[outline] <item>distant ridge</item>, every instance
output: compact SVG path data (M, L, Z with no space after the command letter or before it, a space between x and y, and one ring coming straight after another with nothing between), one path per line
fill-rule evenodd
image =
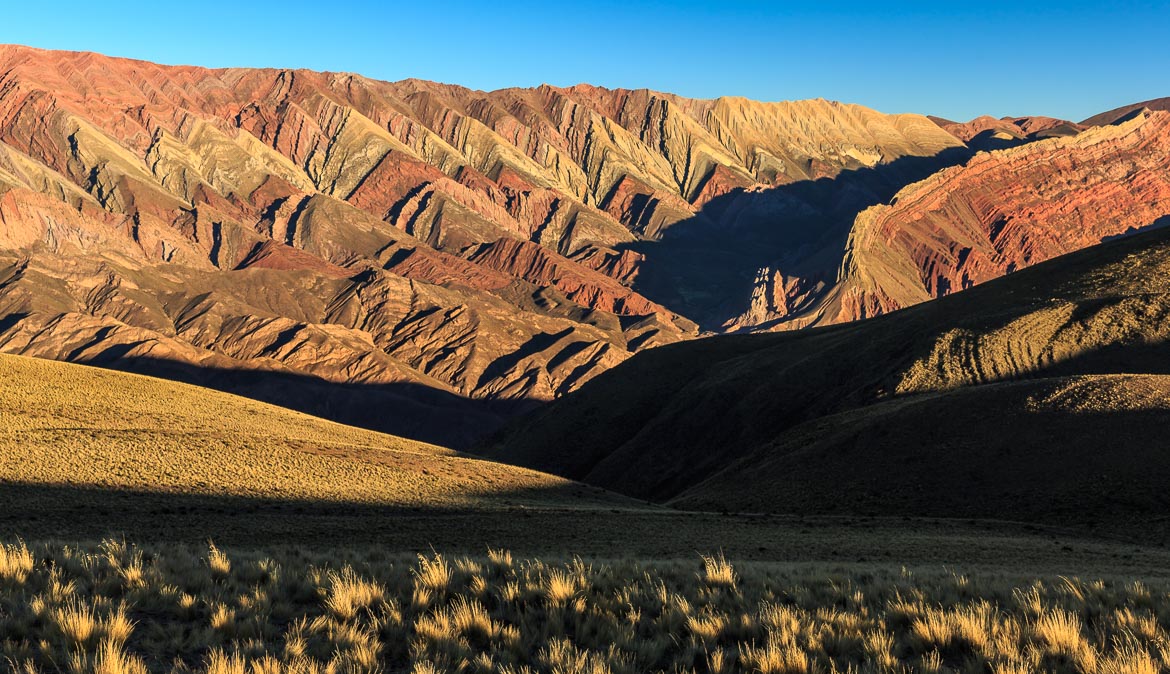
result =
M1111 124L1120 120L1135 111L1143 109L1165 111L1170 109L1170 97L1165 97L1124 106L1092 116L1080 123L1085 126L1099 126Z

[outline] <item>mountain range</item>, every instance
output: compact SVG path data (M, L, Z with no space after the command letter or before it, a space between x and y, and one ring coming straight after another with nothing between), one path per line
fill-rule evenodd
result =
M346 73L167 66L90 54L4 46L0 48L0 351L126 369L211 386L341 421L458 448L470 448L509 419L574 392L635 354L717 333L783 331L856 321L942 297L1060 255L1164 223L1170 211L1170 113L1155 101L1076 123L1046 118L978 119L965 124L820 100L764 103L732 98L698 100L644 90L611 90L585 85L485 92L416 80L388 83Z

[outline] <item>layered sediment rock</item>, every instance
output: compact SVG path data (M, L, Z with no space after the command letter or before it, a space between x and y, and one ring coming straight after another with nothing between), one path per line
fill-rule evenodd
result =
M440 442L462 443L525 405L563 395L635 352L716 329L758 329L855 318L945 292L1089 241L1084 235L1055 245L1025 229L994 232L993 241L1018 248L991 255L974 244L914 244L890 254L897 278L920 279L923 291L899 295L891 285L845 292L835 278L847 250L851 266L871 264L857 243L870 228L900 229L867 212L850 235L855 215L890 198L900 187L971 156L960 140L921 115L892 115L824 100L764 103L732 98L696 100L645 90L609 90L585 85L485 92L415 80L386 83L351 74L291 70L173 67L96 55L4 46L0 48L0 268L0 349L68 360L220 372L279 373L324 396L316 412L401 432L384 405L345 415L360 391L407 391L369 400L433 400ZM1033 144L1056 159L1023 159L1009 168L1036 182L1067 164L1110 167L1095 188L1103 195L1110 180L1159 194L1149 161L1125 175L1128 126L1122 125L1118 142L1080 160L1080 145ZM1084 225L1097 236L1119 235L1158 208ZM280 403L307 397L288 387L257 384L250 390ZM1041 133L1046 122L1015 120L1022 133ZM467 420L466 428L449 428L452 408ZM1066 207L1096 203L1086 192ZM955 265L962 245L976 251ZM957 200L980 190L955 187ZM949 237L952 225L930 225Z
M1075 137L1054 139L973 157L965 166L948 169L899 192L892 205L872 207L856 218L838 284L820 308L816 322L840 322L883 313L962 290L1021 268L1125 234L1170 223L1170 112L1145 112L1120 125L1090 129Z

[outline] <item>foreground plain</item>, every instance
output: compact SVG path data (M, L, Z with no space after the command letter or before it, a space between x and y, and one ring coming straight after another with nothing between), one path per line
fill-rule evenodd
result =
M20 545L0 547L0 652L12 670L144 674L148 672L266 673L289 672L613 672L1060 672L1153 674L1170 664L1170 580L1143 582L1006 574L962 575L946 572L729 563L720 555L673 563L546 561L519 559L498 549L484 556L448 558L434 553L411 559L373 549L347 555L290 551L247 554L206 546L136 547L109 541L98 546Z
M1151 542L1006 521L844 516L785 516L684 511L656 506L556 477L327 421L198 387L64 363L0 355L0 541L0 667L17 672L91 674L256 674L342 672L754 672L1157 672L1169 659L1170 551Z

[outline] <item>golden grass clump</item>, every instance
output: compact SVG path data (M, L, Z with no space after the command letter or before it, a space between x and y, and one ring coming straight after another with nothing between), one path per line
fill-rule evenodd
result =
M703 643L716 643L728 627L729 618L724 615L712 614L710 615L688 617L686 622L688 631Z
M574 577L567 571L560 569L554 569L549 572L543 591L545 596L552 605L562 605L566 603L576 595L578 589Z
M1092 672L1096 670L1098 654L1096 649L1090 644L1084 632L1081 619L1072 613L1062 609L1054 609L1041 615L1031 628L1033 639L1040 647L1044 660L1057 666L1072 666L1081 671Z
M230 558L213 543L209 543L209 547L207 559L207 563L214 577L220 580L226 579L230 575L232 566Z
M33 569L34 561L32 554L23 542L15 544L6 544L0 545L0 579L3 583L19 585L25 582Z
M636 674L647 672L743 674L857 673L1142 674L1170 671L1170 582L986 576L884 569L804 568L756 563L735 568L721 555L703 558L699 574L689 562L519 560L500 550L481 557L426 555L412 559L374 550L333 553L292 549L260 553L166 544L143 548L121 543L74 547L44 544L5 547L21 569L38 560L20 581L0 585L0 670L31 674L234 674L549 673Z
M347 567L340 573L330 573L328 593L325 604L331 613L341 621L346 622L353 620L359 612L368 608L384 597L384 589L377 583L359 577L352 568Z
M709 587L734 588L737 581L737 575L733 567L726 559L721 551L717 556L702 556L703 567L702 572L702 579Z
M98 622L92 607L84 604L75 604L56 609L53 613L54 622L62 637L75 648L83 648L98 635Z
M248 668L246 660L238 653L229 655L219 650L214 650L208 655L205 674L248 674Z
M89 674L149 674L149 670L145 663L139 658L123 651L120 646L110 640L102 643L95 653L89 658L78 654L72 659L71 668L74 672L85 672Z
M437 554L430 558L419 554L417 567L414 571L416 586L431 593L442 594L447 590L451 582L452 574L449 564L441 555Z
M763 646L746 645L741 652L741 661L748 671L763 674L806 674L812 670L809 655L792 640L783 638L772 634Z
M1157 674L1164 671L1157 660L1144 650L1136 647L1128 647L1108 657L1102 662L1100 670L1101 674Z

